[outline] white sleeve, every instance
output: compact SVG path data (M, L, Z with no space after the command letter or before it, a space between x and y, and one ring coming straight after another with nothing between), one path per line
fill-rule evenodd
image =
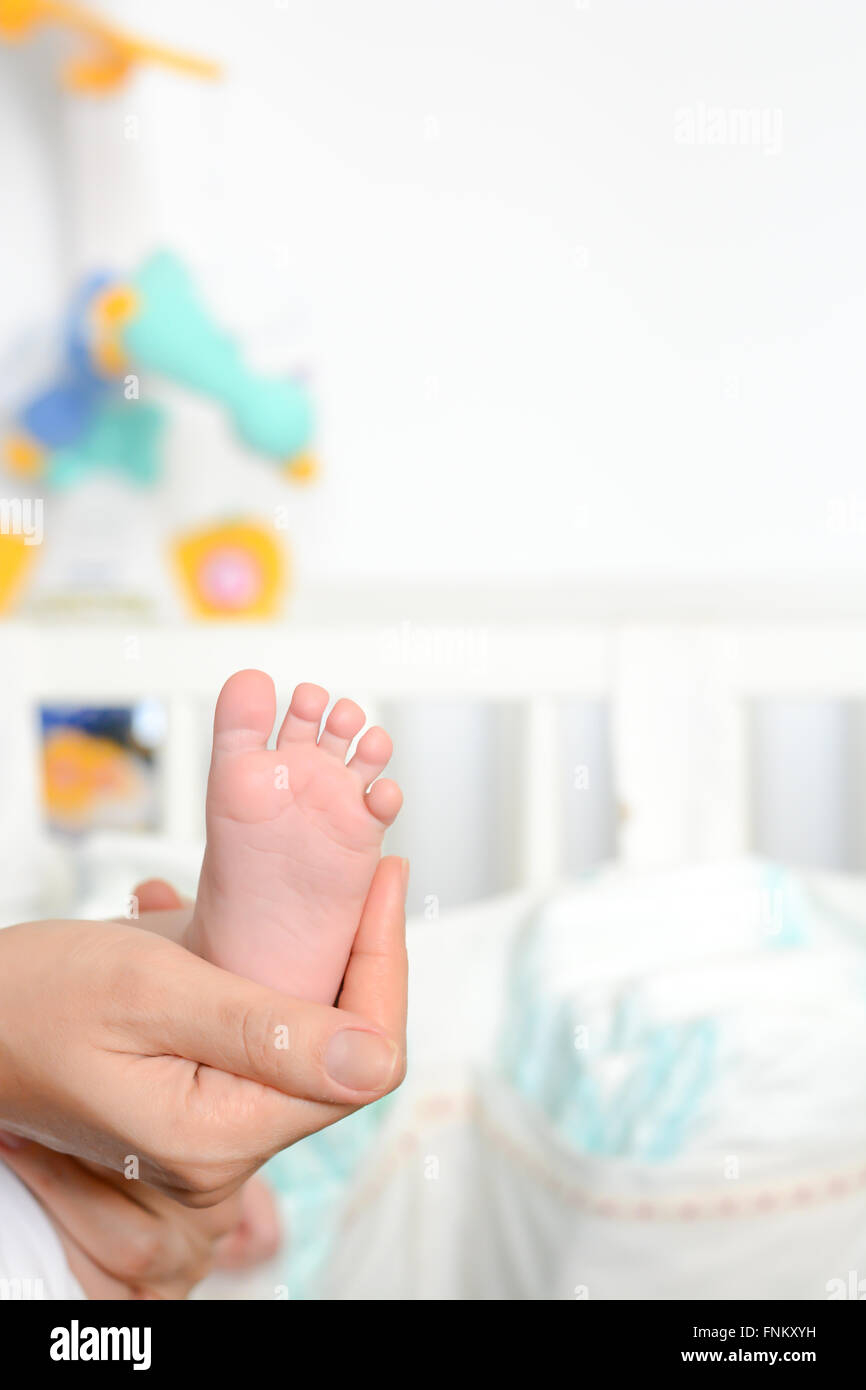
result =
M0 1302L11 1299L80 1300L86 1295L68 1268L60 1240L42 1208L19 1178L0 1160Z

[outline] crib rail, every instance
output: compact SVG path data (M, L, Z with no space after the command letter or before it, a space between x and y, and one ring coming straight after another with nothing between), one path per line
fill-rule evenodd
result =
M562 801L553 792L561 772L555 717L558 700L603 699L610 707L616 797L621 811L618 851L623 860L634 865L673 863L740 853L748 846L748 700L771 695L866 699L866 625L858 621L797 623L564 621L554 618L467 624L300 623L284 626L140 627L7 623L0 633L3 679L5 815L18 827L39 827L37 736L33 710L40 701L102 704L153 697L166 701L170 725L163 755L169 835L195 834L200 824L200 769L193 761L203 708L209 708L226 674L247 665L271 671L282 693L311 675L334 691L362 692L373 709L381 701L436 697L518 702L521 707L520 879L527 887L549 881L558 870Z

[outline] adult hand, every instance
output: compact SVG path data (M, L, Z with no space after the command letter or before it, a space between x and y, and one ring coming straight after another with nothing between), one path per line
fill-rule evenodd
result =
M43 1206L59 1237L70 1269L90 1299L182 1299L215 1266L239 1271L272 1257L280 1245L280 1227L274 1198L265 1181L253 1177L235 1195L210 1208L197 1212L145 1185L127 1181L108 1170L0 1132L0 1155ZM178 939L192 912L172 887L159 879L138 885L134 895L142 924Z
M273 1199L265 1183L255 1177L234 1195L205 1210L190 1209L150 1187L36 1144L16 1139L14 1149L0 1137L0 1156L37 1198L57 1231L70 1269L90 1299L181 1299L217 1265L237 1269L271 1257L279 1246L279 1228Z
M381 861L368 894L337 1008L296 1000L233 976L196 957L169 938L131 924L55 921L12 926L0 932L0 1128L126 1174L131 1173L189 1206L211 1206L231 1195L269 1156L395 1088L404 1076L407 967L404 936L405 864L392 857Z

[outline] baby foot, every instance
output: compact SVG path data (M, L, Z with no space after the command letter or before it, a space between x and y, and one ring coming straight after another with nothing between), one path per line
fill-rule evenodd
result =
M350 742L364 725L364 712L349 699L336 702L319 737L319 725L329 697L325 690L309 683L297 686L273 750L266 747L276 718L274 682L262 672L248 669L229 678L217 701L206 809L207 843L187 945L215 964L294 996L331 1004L337 996L370 884L379 859L384 831L399 811L403 796L394 781L377 779L392 753L391 740L382 728L373 727L363 735L349 764L345 761Z

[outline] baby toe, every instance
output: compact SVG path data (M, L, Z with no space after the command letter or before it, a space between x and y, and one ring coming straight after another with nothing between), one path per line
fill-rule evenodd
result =
M280 747L287 743L298 742L315 743L318 734L320 722L328 702L328 692L320 686L303 682L296 687L288 710L278 735L277 746Z
M319 747L330 754L345 759L351 741L359 733L365 722L365 712L353 701L346 699L340 699L335 704L329 715L319 740Z
M390 759L393 747L390 737L384 729L375 725L365 733L359 741L354 755L347 766L358 775L364 787L368 787L381 773Z
M276 699L272 678L262 671L251 669L237 672L226 681L217 700L214 719L214 749L240 751L266 747L274 723Z
M365 796L367 807L373 816L386 826L390 825L396 817L402 805L403 798L401 788L391 779L384 778L375 781Z

